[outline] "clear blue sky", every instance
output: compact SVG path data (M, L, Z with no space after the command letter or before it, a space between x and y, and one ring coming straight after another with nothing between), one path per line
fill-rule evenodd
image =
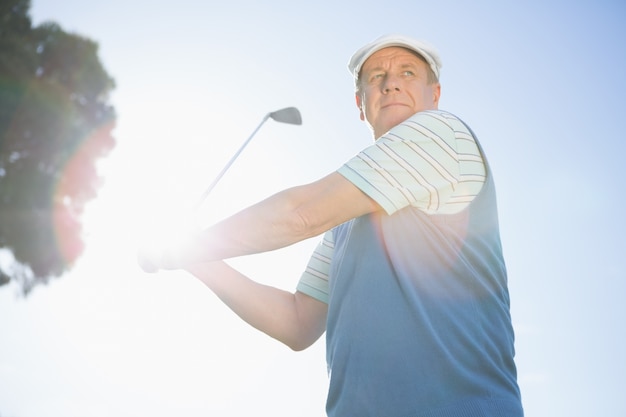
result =
M180 0L176 2L104 0L33 0L32 15L36 24L50 19L99 43L101 59L118 84L112 98L118 113L117 148L101 167L108 181L88 214L89 248L74 272L37 290L27 299L16 298L14 288L0 289L0 410L1 417L200 416L221 415L323 416L327 384L323 339L306 352L295 353L245 325L200 284L181 272L146 276L134 264L136 241L151 219L161 219L198 195L268 111L297 105L305 119L301 128L268 122L220 184L203 210L203 221L213 221L288 186L314 180L331 171L371 140L354 107L351 80L345 65L352 51L381 34L398 31L436 44L443 58L441 107L462 117L474 128L488 154L497 184L502 236L509 274L520 386L527 416L624 416L623 377L626 372L626 306L626 223L623 212L626 143L621 125L625 113L626 81L626 4L615 1L418 1L215 2ZM243 271L270 285L292 290L316 241L309 241L281 251L234 261Z

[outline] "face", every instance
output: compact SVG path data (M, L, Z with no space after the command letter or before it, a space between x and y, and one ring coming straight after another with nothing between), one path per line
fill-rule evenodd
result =
M366 61L361 69L359 90L356 95L356 101L360 111L360 118L368 123L374 134L376 140L393 127L420 111L437 109L440 93L440 87L439 83L428 84L428 65L409 50L399 47L388 47L374 53Z

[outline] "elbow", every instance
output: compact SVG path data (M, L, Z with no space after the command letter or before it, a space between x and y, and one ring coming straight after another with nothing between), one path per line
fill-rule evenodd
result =
M290 344L286 345L293 351L296 352L300 352L306 349L308 346L301 345L297 344Z
M325 330L325 315L318 325L309 325L301 323L295 331L290 332L290 337L283 338L282 342L294 352L299 352L307 349L319 340Z
M330 228L313 212L305 207L296 207L292 212L293 216L291 224L292 229L297 236L299 240L303 240L317 236Z
M291 327L291 330L283 333L283 337L279 338L280 341L294 352L304 351L315 343L321 336L324 332L325 325L324 326L310 326L305 323L299 322L295 327ZM323 322L325 324L325 319Z
M291 341L284 341L284 344L288 347L293 351L296 352L300 352L305 350L311 346L315 341L315 340L311 341L305 340L293 340Z
M296 187L285 192L286 199L282 218L276 223L287 228L286 232L291 235L293 240L298 241L314 237L324 232L328 229L322 214L315 204L311 204L310 195L306 192L304 187Z

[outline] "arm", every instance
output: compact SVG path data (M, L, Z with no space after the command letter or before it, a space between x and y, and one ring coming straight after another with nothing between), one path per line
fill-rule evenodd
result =
M300 292L294 294L271 287L256 283L223 262L196 263L186 268L191 273L199 279L213 291L225 304L246 322L259 330L280 341L294 350L302 350L313 344L325 332L327 305Z
M320 234L348 220L380 209L379 205L339 173L335 172L317 181L309 184L288 189L278 193L240 212L205 230L189 244L185 261L200 262L219 260L278 249Z
M301 292L291 293L256 283L222 262L206 262L276 249L319 234L350 219L379 209L378 205L340 174L334 173L314 183L285 190L215 225L188 242L181 258L162 259L168 255L155 258L145 258L151 271L156 270L155 266L162 268L175 268L185 264L185 269L203 282L230 308L246 322L295 350L302 350L314 343L325 330L327 305Z

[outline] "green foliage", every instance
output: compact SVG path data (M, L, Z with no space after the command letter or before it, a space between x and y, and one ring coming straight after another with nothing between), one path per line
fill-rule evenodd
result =
M28 14L30 0L4 0L0 6L0 249L12 255L11 267L0 271L0 285L15 280L26 294L36 285L66 272L84 251L80 218L86 203L95 197L101 181L95 166L97 159L107 154L116 144L111 132L115 118L114 110L108 103L108 95L115 84L100 63L97 43L78 35L66 33L55 23L46 23L34 28Z

